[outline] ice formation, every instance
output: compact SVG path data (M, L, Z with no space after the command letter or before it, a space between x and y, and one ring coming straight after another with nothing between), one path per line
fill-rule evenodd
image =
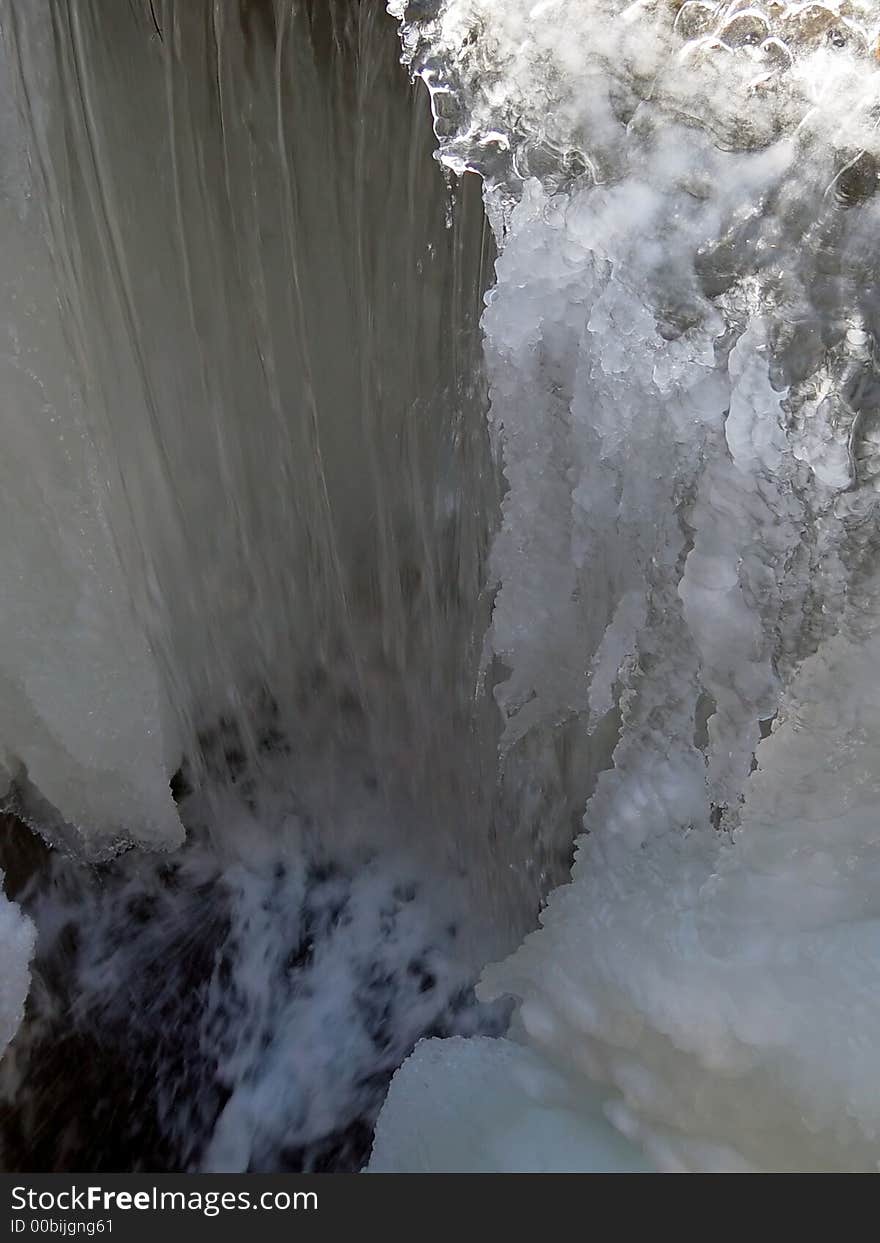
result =
M651 1165L603 1115L601 1094L584 1083L572 1094L572 1085L532 1051L512 1041L482 1036L452 1037L423 1041L395 1076L377 1127L371 1172L434 1172L509 1173L646 1172Z
M15 1033L22 1017L29 986L29 965L33 951L34 937L33 927L16 906L0 894L0 944L2 948L4 970L0 979L0 1051L4 1048Z
M441 158L484 174L489 213L504 247L483 321L493 422L509 484L492 562L499 589L488 643L510 672L497 694L509 740L574 717L589 730L617 705L620 729L612 761L588 802L571 882L553 892L537 930L512 957L484 972L481 995L519 998L515 1036L567 1080L572 1099L591 1082L606 1085L605 1115L664 1169L878 1169L880 1134L880 930L877 869L880 736L873 654L879 635L876 520L878 135L877 8L870 4L608 4L589 0L452 0L399 6L406 57L431 90ZM400 1071L379 1124L373 1168L413 1167L414 1081L432 1101L455 1095L474 1067L462 1044L442 1055L428 1042ZM448 1135L414 1164L429 1169L460 1144L462 1166L472 1163L468 1110L441 1118ZM521 1101L505 1041L482 1052L495 1100ZM496 1129L479 1120L487 1152L516 1121L498 1105Z
M691 0L393 0L407 64L429 91L442 179L381 4L0 0L0 237L4 454L0 466L0 802L66 852L100 862L106 887L60 849L20 892L39 925L35 996L3 1071L7 1086L48 1029L99 1042L124 1027L130 1074L172 1087L152 1103L172 1159L195 1168L287 1168L375 1110L379 1080L426 1029L454 1035L420 1043L395 1080L378 1126L372 1169L876 1169L880 1158L880 920L877 864L880 724L873 652L880 644L876 525L879 460L877 19L875 0L799 5ZM3 899L0 1043L19 1022L34 945L30 923ZM483 1001L519 1000L507 1038L476 1036L452 1003L476 961ZM210 810L175 863L120 848L179 846L187 781ZM125 981L167 959L180 969L156 1001L125 1007ZM476 321L491 248L471 176L457 185L448 173L478 172L499 255L477 349ZM405 859L441 882L396 923ZM568 875L572 814L583 820L573 869L517 951L540 898ZM475 917L471 945L450 947L444 913L463 907ZM189 1051L150 1038L171 1013L193 1037ZM331 877L311 867L315 825L324 850L343 829ZM192 1011L186 949L209 945ZM321 924L320 978L301 946ZM204 928L206 894L226 912L223 928ZM372 1030L374 1005L388 1005L393 1029Z

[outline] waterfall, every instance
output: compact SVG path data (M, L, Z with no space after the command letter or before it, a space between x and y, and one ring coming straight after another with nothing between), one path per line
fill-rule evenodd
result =
M370 1169L877 1169L878 822L880 728L870 653L878 642L877 536L877 6L870 0L809 4L643 0L391 0L152 0L2 0L0 7L3 455L0 471L0 783L3 869L0 1091L12 1107L0 1138L7 1167L246 1170L359 1168L371 1151ZM91 1060L100 1125L83 1127L68 1065Z
M497 722L480 658L491 599L485 564L500 480L487 433L478 323L494 253L476 178L444 181L435 162L427 98L402 73L394 25L376 4L10 2L2 7L4 109L4 494L1 753L7 883L39 931L26 1021L4 1064L4 1092L16 1105L3 1137L6 1163L151 1168L306 1168L363 1163L386 1079L422 1032L497 1026L498 1007L475 1009L467 990L478 965L514 944L534 919L539 884L517 860L494 849L503 810L495 793ZM5 1038L20 1018L33 933L12 908L2 908L10 975L1 1000ZM105 1124L81 1134L68 1067L76 1059L92 1063ZM142 1117L120 1107L116 1081L127 1081ZM24 831L27 822L53 849L40 852Z

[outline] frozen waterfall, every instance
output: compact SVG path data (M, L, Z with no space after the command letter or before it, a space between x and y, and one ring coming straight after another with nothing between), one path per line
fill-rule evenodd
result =
M414 0L160 0L2 0L0 8L3 455L0 464L0 774L8 896L1 904L0 1042L12 1039L0 1075L12 1120L0 1134L6 1166L236 1170L360 1168L376 1170L876 1170L880 1161L880 698L870 662L880 639L877 509L879 470L880 7L872 0L801 4L648 0ZM95 1082L109 1140L82 1133L60 1066L69 1051L111 1049L141 1114L121 1125L106 1081Z

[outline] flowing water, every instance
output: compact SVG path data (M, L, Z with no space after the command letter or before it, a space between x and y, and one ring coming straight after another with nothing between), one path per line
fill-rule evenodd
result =
M426 1035L393 1082L377 1129L371 1169L874 1169L880 1157L878 826L880 735L872 657L877 635L878 49L879 12L870 0L808 5L597 0L437 0L384 6L371 0L5 0L0 8L3 458L0 462L0 789L5 796L2 1020L2 1160L8 1168L271 1170L361 1168L392 1073Z
M48 1167L305 1168L363 1163L384 1083L422 1033L499 1022L467 1000L483 937L512 938L525 894L485 880L494 858L494 717L476 690L488 599L484 559L497 504L498 473L486 432L477 322L494 252L476 184L446 183L436 167L427 100L402 73L393 23L373 5L146 5L8 5L3 13L10 160L7 327L4 491L11 508L3 670L4 760L10 784L5 864L40 932L27 1020L6 1062L7 1161ZM24 820L57 849L31 860ZM88 1065L95 1118L82 1117L82 1064ZM134 842L175 849L177 854L114 853Z

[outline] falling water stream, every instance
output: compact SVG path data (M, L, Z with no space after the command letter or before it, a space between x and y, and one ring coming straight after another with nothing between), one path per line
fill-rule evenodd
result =
M880 717L877 706L878 250L880 11L872 0L806 4L636 0L347 0L3 0L0 4L0 593L0 940L0 1149L5 1169L326 1170L876 1169L880 1160Z
M407 82L394 25L376 4L115 4L7 5L3 13L8 164L5 349L9 594L4 593L4 771L9 772L4 850L7 886L39 931L26 1019L3 1065L5 1163L48 1168L358 1169L368 1154L373 1120L392 1072L424 1033L502 1031L506 1007L476 1005L471 985L483 961L514 948L551 880L565 877L580 792L554 754L552 780L538 788L518 827L496 787L498 722L490 692L497 675L481 666L491 595L485 556L498 513L500 470L488 437L478 322L495 252L476 180L441 176L426 93ZM566 814L536 841L538 808L554 799ZM53 849L37 849L26 824Z

